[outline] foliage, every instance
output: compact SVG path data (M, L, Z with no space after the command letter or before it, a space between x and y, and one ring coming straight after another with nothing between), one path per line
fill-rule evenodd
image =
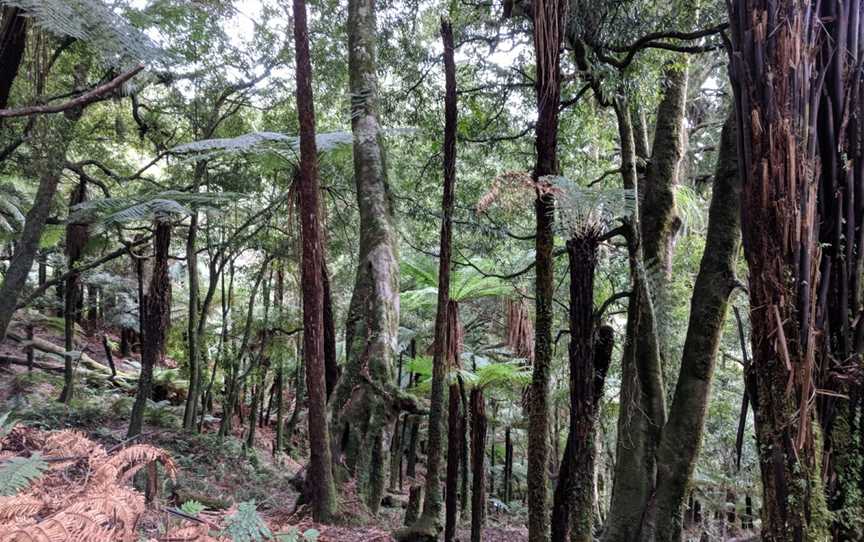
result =
M0 465L0 496L10 496L14 495L28 486L34 481L39 479L48 466L39 453L37 452L28 457L11 457L4 460Z

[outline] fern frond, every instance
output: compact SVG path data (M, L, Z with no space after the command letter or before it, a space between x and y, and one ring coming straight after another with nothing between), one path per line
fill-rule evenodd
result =
M152 446L140 444L131 446L112 456L98 467L92 478L92 483L96 486L105 484L120 483L127 481L139 470L148 464L155 461L161 463L167 475L173 479L176 475L176 467L168 452Z
M0 522L5 522L14 520L19 521L30 518L38 514L44 508L45 503L42 499L32 496L27 496L18 495L14 496L4 496L0 497Z
M54 35L64 37L68 36L89 44L104 60L110 66L121 68L134 64L154 62L164 54L159 47L143 33L129 24L100 0L0 0L0 4L21 8L26 16L32 19L36 25Z
M299 156L299 137L275 132L255 132L231 138L220 138L196 141L175 147L170 151L176 155L193 157L197 160L208 159L223 156L250 154L266 154L271 153L279 156L289 162L296 163ZM337 131L316 134L316 144L319 152L326 152L352 143L353 139L351 132Z
M41 454L37 452L28 457L13 457L0 464L0 496L9 496L14 495L42 476L48 465L42 458Z

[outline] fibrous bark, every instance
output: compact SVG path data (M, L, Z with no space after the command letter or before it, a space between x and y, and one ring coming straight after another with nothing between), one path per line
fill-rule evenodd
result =
M820 175L816 160L816 105L821 95L819 49L822 21L810 2L799 0L751 0L729 3L731 46L730 75L735 93L738 143L742 177L742 239L749 270L750 313L753 360L751 367L755 377L754 417L763 490L761 537L767 541L825 539L827 522L821 477L818 427L810 404L814 389L815 352L818 339L814 323L820 251L816 198Z
M555 491L551 521L551 540L566 540L590 542L593 538L593 518L594 506L593 483L596 452L594 436L597 410L610 360L613 338L612 328L604 327L598 330L593 307L594 279L600 232L588 225L567 242L570 271L570 311L569 318L570 340L568 352L570 379L570 413L568 437Z
M137 436L142 430L144 413L147 401L151 395L153 380L153 370L164 354L164 347L170 312L170 283L168 263L171 235L171 223L157 219L155 226L156 233L153 244L153 268L144 311L143 332L147 339L142 345L141 368L137 392L131 415L127 437Z
M302 246L302 299L304 323L303 342L309 410L308 421L310 456L306 480L312 503L313 516L316 521L327 522L332 520L337 506L332 466L326 407L326 389L324 367L323 289L320 266L323 259L321 227L319 216L319 186L315 132L315 118L312 89L312 74L305 0L294 0L294 33L297 70L297 104L300 133L299 191Z
M536 322L532 381L529 389L528 474L529 542L544 542L549 540L547 496L547 466L549 454L548 426L549 422L548 390L552 351L552 335L554 262L552 255L554 244L554 198L551 191L545 189L546 183L543 177L557 173L557 140L561 77L560 58L561 44L565 29L567 6L565 0L538 0L533 3L533 37L536 67L536 90L538 117L535 129L536 162L532 175L537 187L535 206L535 314Z

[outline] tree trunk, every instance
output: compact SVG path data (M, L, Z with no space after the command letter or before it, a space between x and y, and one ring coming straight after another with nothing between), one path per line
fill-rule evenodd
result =
M448 395L449 399L448 418L448 439L446 469L445 516L444 542L453 542L455 535L458 516L459 486L459 480L462 446L461 442L464 432L459 385L454 383L449 386Z
M552 540L567 540L572 516L574 529L569 535L571 541L590 542L593 538L593 516L594 506L593 483L596 452L594 436L597 410L610 360L613 337L612 329L607 327L597 330L593 304L594 295L594 275L597 262L600 232L591 225L586 223L584 231L577 232L567 243L570 272L570 309L569 318L570 340L568 352L570 376L570 416L568 438L555 492L551 522Z
M649 536L665 541L675 541L681 538L681 514L688 485L693 474L701 443L710 396L710 389L729 298L736 282L735 268L740 236L740 205L741 189L735 140L734 118L731 114L724 125L715 175L704 252L694 286L688 325L677 384L668 421L664 428L658 451L656 489L652 508L647 515L645 527Z
M300 179L299 190L302 244L302 273L301 282L304 325L303 336L309 411L308 426L311 452L306 480L310 491L314 521L326 523L332 520L337 506L332 467L326 408L326 389L324 367L323 285L321 279L321 265L323 252L319 208L319 187L315 133L315 118L312 89L312 76L305 0L294 0L294 33L296 54L297 104L300 133Z
M154 366L162 359L170 309L170 299L169 254L171 234L171 223L157 219L155 226L153 270L144 312L144 333L147 339L142 345L141 368L137 392L131 415L127 437L137 436L142 430L144 413L147 401L151 395L153 371Z
M809 2L753 0L728 4L732 45L730 71L735 96L738 145L742 176L742 239L749 270L750 319L753 358L751 369L755 375L754 419L763 490L761 537L767 542L826 539L829 521L821 483L819 438L810 399L815 392L813 376L817 338L814 317L820 251L816 199L820 173L816 165L815 107L822 92L819 78L809 75L819 73L822 20Z
M425 492L422 514L414 524L395 533L396 540L424 542L435 542L441 529L440 519L441 505L440 469L441 453L441 430L445 380L447 368L446 354L450 348L447 330L448 323L451 255L452 219L455 202L457 106L453 35L451 22L441 20L441 33L444 49L445 97L445 116L444 139L442 218L440 237L438 287L433 363L432 387L430 398L427 461Z
M608 542L637 540L640 522L652 488L655 469L655 450L665 418L665 398L654 310L643 260L639 227L638 206L624 223L631 279L631 292L629 298L626 330L622 358L622 383L619 402L622 406L618 419L618 435L611 504L603 539ZM634 138L628 104L618 99L614 104L618 125L621 153L623 188L636 192L636 201L639 201Z
M472 466L471 525L471 542L481 542L482 532L486 515L485 470L484 466L487 423L485 408L485 400L482 388L474 388L471 392L471 438Z
M5 338L7 329L17 307L20 294L24 289L28 276L37 253L41 237L62 173L70 134L81 114L82 110L72 110L49 126L47 121L41 119L36 121L32 140L34 144L32 160L39 175L39 184L34 202L26 215L23 230L14 250L10 263L0 287L0 344Z
M26 45L27 29L26 19L19 8L6 6L2 8L2 22L0 28L0 75L0 109L6 109L13 83L18 72Z
M513 495L512 479L513 471L513 445L511 437L511 428L509 425L505 431L505 462L503 486L503 498L505 503L510 503Z
M198 217L197 209L192 211L186 241L186 255L188 286L187 350L189 369L189 387L185 404L183 418L183 429L190 432L194 429L201 383L201 366L199 352L199 341L200 337L198 332L199 322L199 281L197 251ZM200 162L196 164L194 190L198 192L198 184L205 166ZM206 314L201 316L206 319Z
M536 318L533 371L529 394L528 467L528 542L545 542L549 540L547 496L547 479L549 418L548 393L552 348L554 262L552 255L554 244L554 198L543 177L557 173L557 138L561 80L560 57L561 44L566 24L567 3L563 0L538 0L533 3L533 29L536 70L536 90L538 117L535 129L536 162L532 176L536 184L535 216L536 220L535 249L535 310Z
M383 440L394 420L393 406L376 388L391 389L399 324L399 272L397 232L394 225L391 197L387 176L379 113L376 40L376 0L350 0L348 7L349 88L351 92L354 171L360 221L359 255L354 287L346 321L346 358L344 373L335 390L331 406L333 414L332 435L337 449L334 460L347 466L347 475L356 476L360 495L372 513L377 513L384 487L388 454Z
M89 229L86 224L66 224L66 241L65 250L69 270L72 271L66 281L65 289L66 293L64 308L64 344L66 352L75 351L75 323L80 320L79 308L83 303L83 287L80 282L80 274L74 270L82 256L89 239ZM67 353L64 357L64 386L59 399L67 405L71 402L74 392L74 368L72 355ZM68 209L87 201L86 181L81 180L71 194Z

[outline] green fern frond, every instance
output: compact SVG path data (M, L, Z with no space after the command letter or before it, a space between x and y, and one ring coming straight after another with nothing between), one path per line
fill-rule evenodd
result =
M636 208L637 196L635 191L631 189L615 188L590 188L582 187L574 181L565 177L558 176L548 178L558 192L556 199L556 207L560 217L559 226L567 237L583 232L588 229L604 230L612 220L623 215L629 214Z
M202 140L180 145L171 150L172 154L189 157L194 160L211 159L225 156L251 154L274 154L292 163L296 163L299 156L299 137L275 132L254 132L231 138L221 138ZM319 152L326 152L352 143L353 138L351 132L337 131L316 134L316 144Z
M137 221L151 221L158 216L185 216L191 214L193 208L217 208L228 203L235 202L239 197L237 193L214 192L190 193L170 190L162 192L129 197L106 198L90 200L73 207L67 219L67 223L95 224L102 229Z
M227 526L220 534L235 542L259 542L272 539L273 535L257 511L255 501L248 501L239 504L236 512L227 518Z
M139 30L133 27L100 0L0 0L0 4L19 8L40 27L52 34L63 37L70 37L89 44L104 60L108 65L119 68L123 68L133 64L153 62L164 54L155 43Z
M48 465L42 458L38 452L28 457L13 457L0 464L0 496L12 496L28 486L31 482L41 477L44 471L48 469Z

